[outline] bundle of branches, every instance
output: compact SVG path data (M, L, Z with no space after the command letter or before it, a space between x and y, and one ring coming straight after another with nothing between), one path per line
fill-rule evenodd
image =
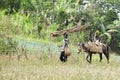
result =
M86 28L90 26L90 24L88 23L84 25L77 25L72 27L72 28L64 30L62 30L51 33L49 34L53 37L55 37L65 34L63 33L68 33L66 34L71 33L81 31Z
M93 41L93 42L90 41L86 43L85 46L86 48L90 49L91 52L96 52L100 53L98 52L102 53L102 46L106 44L100 43L102 42L96 41L97 42Z

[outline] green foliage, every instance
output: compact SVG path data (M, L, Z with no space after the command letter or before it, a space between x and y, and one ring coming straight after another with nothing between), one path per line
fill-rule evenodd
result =
M1 37L0 40L0 50L1 52L0 53L4 52L5 48L5 43L3 39Z
M14 52L16 52L16 50L17 42L11 38L7 37L9 38L3 38L5 39L1 38L0 39L0 54L9 54L10 52L10 54Z
M104 24L108 25L113 23L113 21L118 19L118 17L117 13L113 10L108 10L106 13L104 21Z
M16 31L17 28L13 25L11 16L3 16L0 22L0 28L1 32L0 33L2 36L12 35L13 33L17 33L17 29Z
M57 23L56 21L57 24L62 24L65 20L67 17L67 16L66 12L61 10L58 14L56 18Z
M52 32L59 30L67 29L72 27L73 26L78 24L82 24L91 23L91 27L81 32L74 33L69 35L70 41L71 39L72 44L75 44L80 41L81 42L87 41L91 39L92 40L95 33L98 32L100 33L98 35L101 41L108 44L113 44L113 42L117 42L113 45L117 45L118 48L119 46L118 44L120 43L119 34L120 30L117 28L115 28L115 26L119 26L120 23L118 17L118 13L120 10L120 5L119 0L101 0L103 1L97 0L92 0L88 1L82 0L38 0L0 0L0 11L1 9L0 18L0 36L2 45L4 45L4 41L3 43L4 38L3 37L18 35L21 36L26 37L43 40L50 41L51 41L50 34ZM63 37L59 37L53 41L60 42L62 42L61 41ZM67 21L69 22L65 23L67 19ZM117 23L114 22L117 21ZM92 35L92 36L89 35L93 34ZM114 37L114 41L113 39Z

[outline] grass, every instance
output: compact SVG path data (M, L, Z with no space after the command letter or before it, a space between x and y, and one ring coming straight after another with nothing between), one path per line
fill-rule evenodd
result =
M105 57L103 57L103 59L101 63L99 63L99 59L98 55L93 55L93 57L92 64L87 63L85 59L84 60L84 55L76 55L76 54L69 57L67 62L65 63L60 62L59 60L59 56L55 55L49 55L41 54L43 55L37 54L29 54L28 57L30 59L26 60L23 55L19 61L17 60L17 55L12 56L12 60L11 58L10 60L8 56L1 55L0 58L0 80L119 80L120 78L120 62L116 62L111 56L110 63L111 64L107 64Z

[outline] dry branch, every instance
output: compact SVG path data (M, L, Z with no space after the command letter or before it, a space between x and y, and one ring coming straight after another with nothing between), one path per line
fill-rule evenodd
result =
M88 23L84 25L77 25L72 27L72 28L64 30L62 30L51 33L49 34L53 37L56 37L62 35L66 32L67 33L71 33L81 31L86 28L90 26L90 24Z

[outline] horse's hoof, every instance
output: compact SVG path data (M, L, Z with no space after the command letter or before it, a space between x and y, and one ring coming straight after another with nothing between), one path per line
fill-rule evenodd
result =
M90 64L91 64L91 62L87 62Z
M88 59L87 62L91 64L91 63Z

